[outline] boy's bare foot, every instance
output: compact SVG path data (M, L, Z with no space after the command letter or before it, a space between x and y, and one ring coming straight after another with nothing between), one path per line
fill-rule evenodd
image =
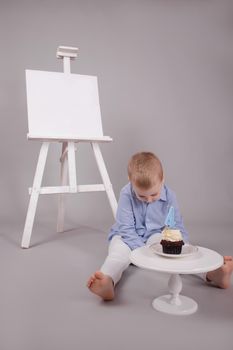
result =
M114 287L113 282L110 276L104 274L100 271L96 271L90 278L87 283L87 286L90 290L91 291L99 296L104 300L108 301L114 299Z
M224 289L228 288L230 285L231 280L231 276L233 269L233 258L230 256L224 256L224 263L221 267L216 270L208 272L206 276L208 281L212 282L217 286Z

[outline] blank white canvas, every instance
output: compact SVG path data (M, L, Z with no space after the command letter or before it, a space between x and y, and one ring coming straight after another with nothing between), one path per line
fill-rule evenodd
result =
M28 117L29 137L37 137L44 138L48 137L77 138L103 137L98 90L97 77L93 76L74 74L70 74L32 70L26 70L26 79L27 99Z

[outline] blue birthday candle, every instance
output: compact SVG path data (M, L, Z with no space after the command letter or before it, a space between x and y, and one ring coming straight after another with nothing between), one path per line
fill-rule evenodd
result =
M165 226L170 227L170 228L175 227L176 221L175 223L174 212L174 207L171 206L168 213L166 218L165 221Z

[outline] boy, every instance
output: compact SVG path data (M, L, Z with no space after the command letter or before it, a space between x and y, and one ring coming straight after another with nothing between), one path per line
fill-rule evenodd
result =
M94 293L98 295L104 300L110 300L114 299L114 288L120 279L123 272L130 264L130 252L135 249L144 245L160 241L165 219L171 206L174 206L175 216L176 228L180 230L184 241L188 243L188 235L184 227L183 222L178 206L174 192L169 189L164 183L164 178L162 165L157 156L149 152L141 152L132 156L128 164L128 171L129 183L121 190L116 217L116 221L111 230L109 237L110 242L108 255L100 270L95 272L88 280L87 287ZM229 288L231 275L233 268L233 258L228 256L224 258L224 265L218 269L207 273L206 280L213 283L220 288Z

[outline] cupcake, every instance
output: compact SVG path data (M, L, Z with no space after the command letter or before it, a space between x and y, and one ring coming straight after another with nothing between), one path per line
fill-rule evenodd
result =
M163 253L170 254L181 254L182 248L182 247L184 244L180 230L176 229L166 228L162 231L162 238L160 242L161 246L162 244Z

